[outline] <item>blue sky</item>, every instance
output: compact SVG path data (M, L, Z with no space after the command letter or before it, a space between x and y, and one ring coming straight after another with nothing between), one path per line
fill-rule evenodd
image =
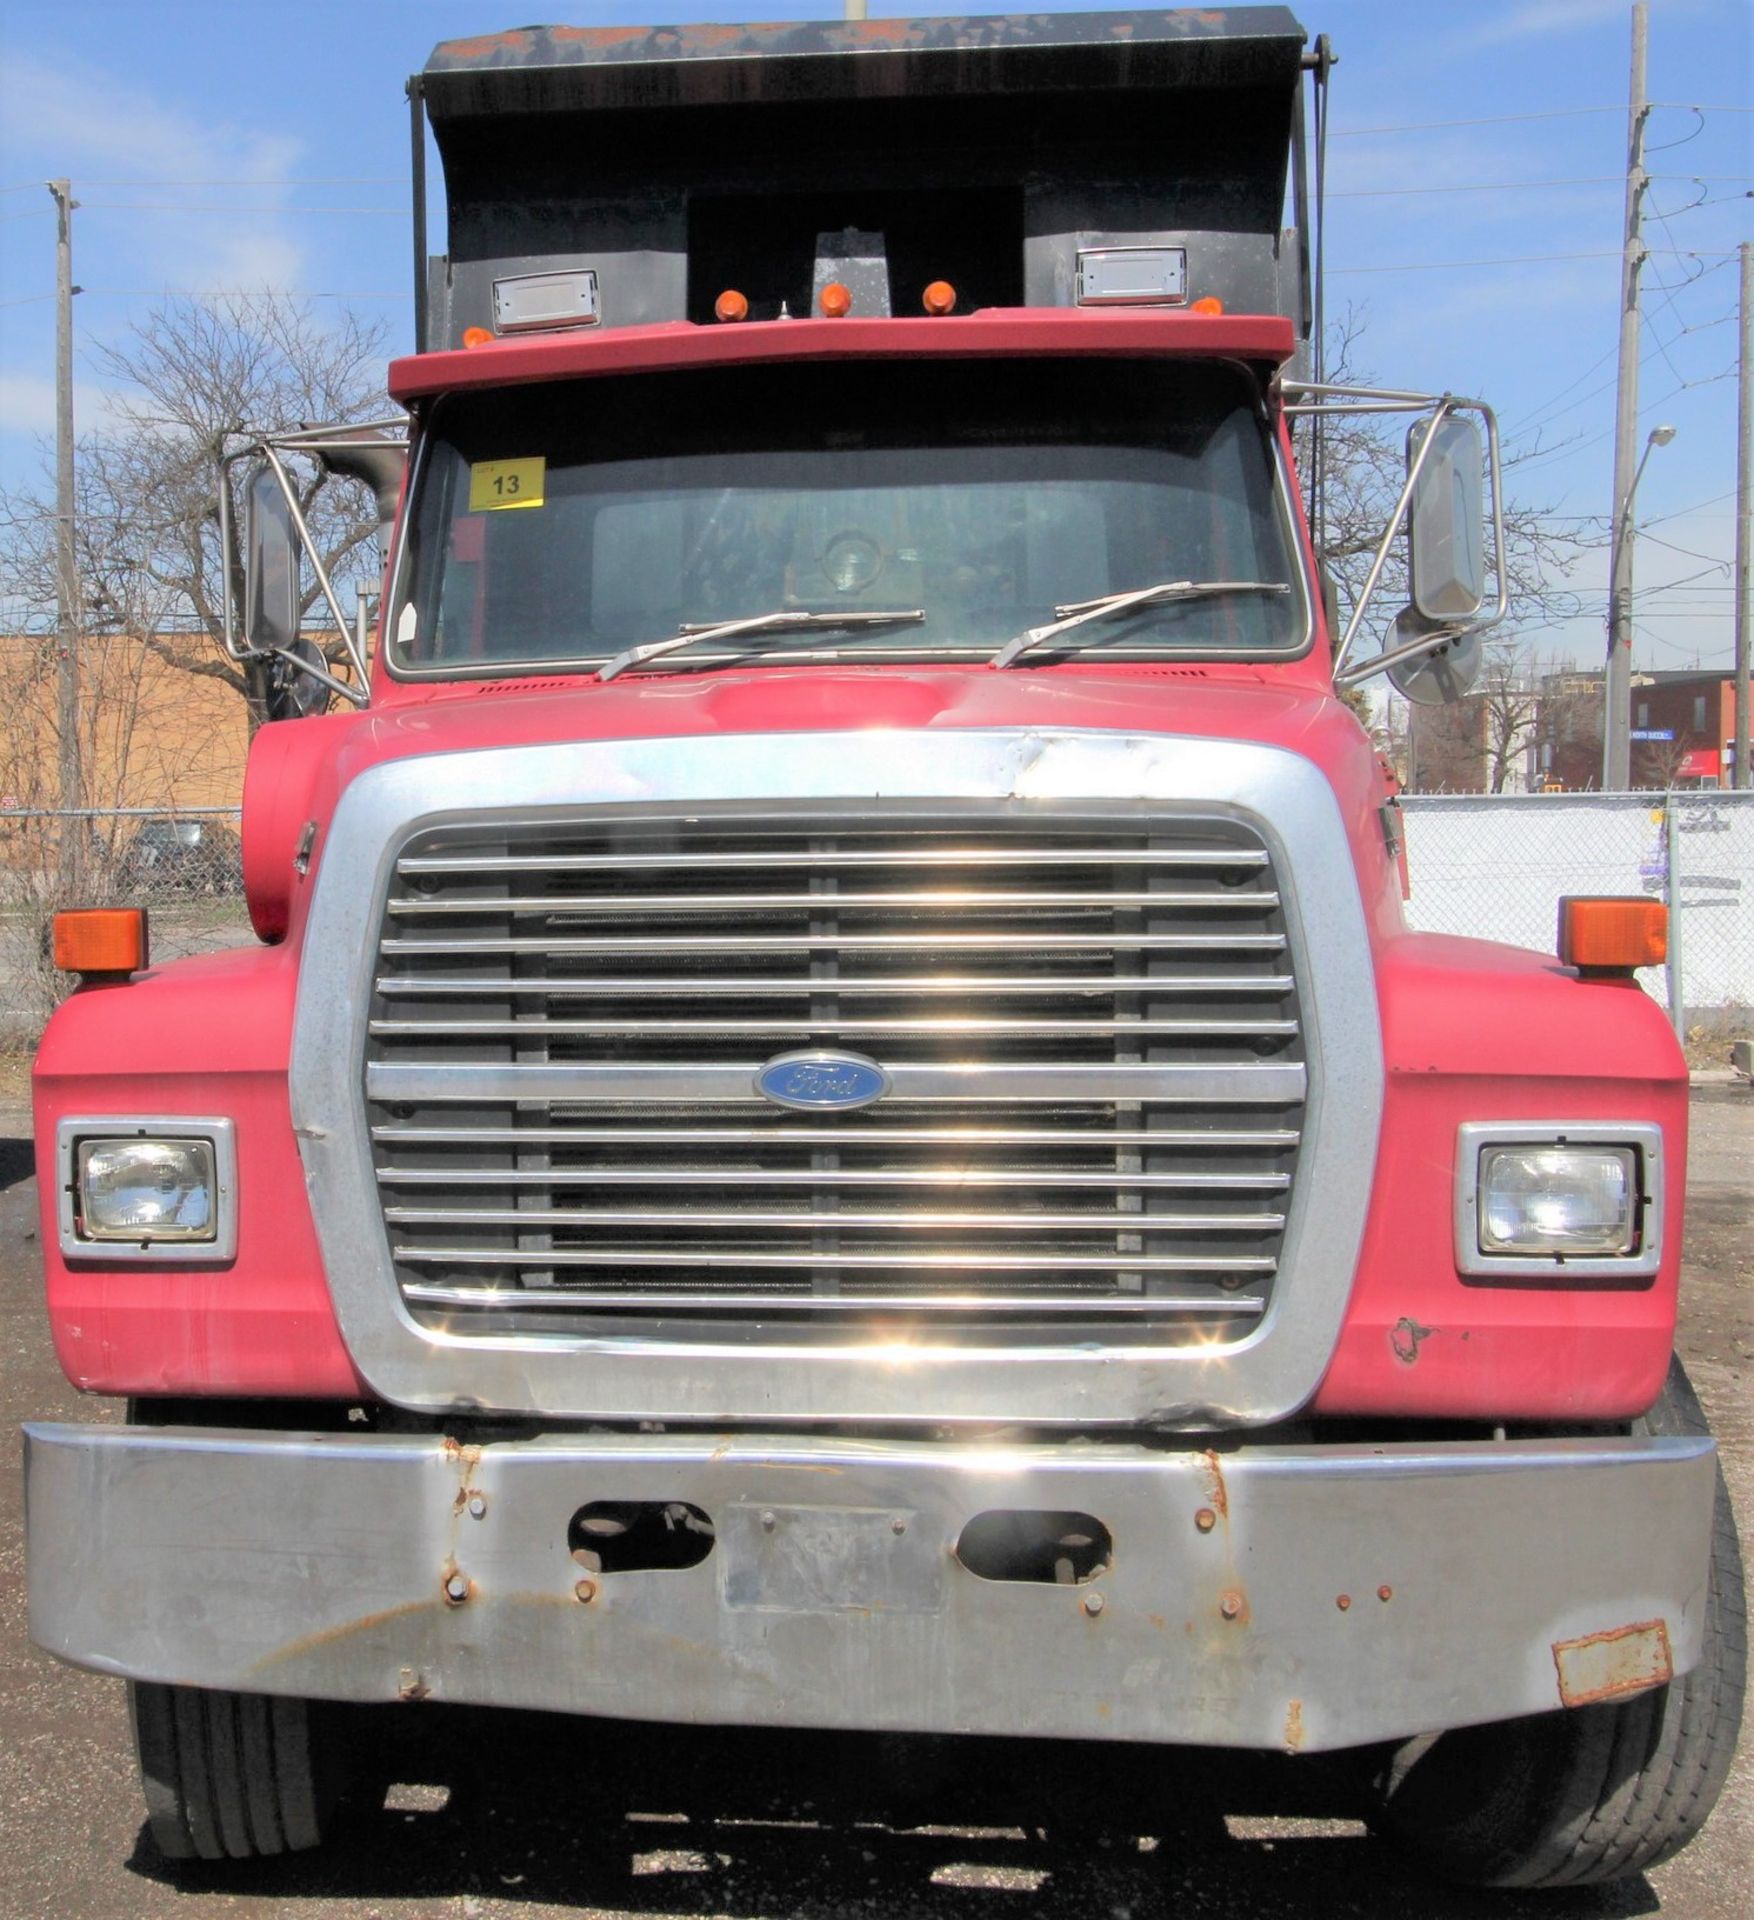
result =
M531 9L503 0L304 0L282 7L208 0L0 0L0 480L29 475L52 419L53 218L43 179L68 175L82 204L75 226L80 425L101 425L105 394L87 353L172 288L287 287L384 315L399 349L410 330L405 79L438 39L514 25ZM1609 512L1629 0L1476 0L1439 8L1401 0L1298 0L1294 11L1336 45L1329 241L1330 307L1360 310L1368 368L1384 382L1479 393L1497 407L1511 440L1544 448L1517 476L1515 490L1583 523ZM1652 455L1639 491L1637 660L1648 668L1729 662L1735 471L1736 244L1754 233L1754 11L1742 0L1652 0L1650 44L1651 133L1641 424L1674 423L1676 441ZM692 0L559 0L558 16L580 24L739 18L739 9ZM1573 577L1587 612L1530 644L1593 662L1600 653L1605 557L1593 554ZM765 19L835 15L836 0L755 0L749 11ZM872 0L871 13L1003 11L919 0L910 9Z

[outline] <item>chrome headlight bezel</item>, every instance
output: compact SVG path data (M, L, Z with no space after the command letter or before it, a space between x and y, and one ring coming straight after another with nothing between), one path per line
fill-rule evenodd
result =
M88 1264L221 1264L235 1259L237 1238L237 1167L234 1123L228 1118L163 1115L95 1115L62 1118L56 1128L56 1160L58 1243L63 1259ZM104 1143L124 1144L138 1141L195 1142L208 1148L213 1168L212 1234L199 1238L147 1230L131 1238L102 1237L83 1230L80 1200L81 1149Z
M1648 1123L1531 1121L1463 1124L1458 1131L1454 1211L1454 1251L1460 1274L1491 1279L1542 1278L1559 1284L1605 1280L1644 1281L1657 1274L1663 1248L1665 1176L1661 1127ZM1494 1252L1484 1249L1481 1210L1487 1154L1504 1148L1600 1150L1630 1154L1634 1182L1633 1243L1621 1253Z

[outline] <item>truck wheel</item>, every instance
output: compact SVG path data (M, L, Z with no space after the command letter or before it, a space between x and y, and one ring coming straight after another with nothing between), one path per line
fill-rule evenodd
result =
M1746 1617L1742 1565L1732 1511L1719 1468L1702 1657L1695 1670L1668 1685L1625 1700L1450 1732L1401 1747L1376 1782L1379 1825L1449 1879L1485 1887L1548 1887L1600 1883L1628 1876L1671 1857L1698 1833L1722 1789L1736 1743L1746 1679ZM1662 1397L1634 1430L1661 1435L1705 1435L1709 1428L1680 1362L1674 1360Z
M167 1860L246 1859L315 1847L329 1835L342 1781L340 1742L321 1705L303 1700L140 1682L129 1682L130 1711L152 1839Z

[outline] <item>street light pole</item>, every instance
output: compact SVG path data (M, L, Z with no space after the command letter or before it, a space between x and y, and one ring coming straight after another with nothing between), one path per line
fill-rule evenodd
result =
M1605 689L1603 791L1621 791L1631 786L1630 756L1632 599L1634 534L1633 512L1638 485L1652 449L1669 444L1677 430L1667 423L1651 429L1613 523L1612 550L1612 577L1609 599L1610 666Z
M1631 678L1631 610L1619 588L1625 513L1637 480L1631 479L1637 430L1640 299L1640 275L1646 256L1641 230L1643 197L1648 179L1644 165L1644 136L1648 107L1646 91L1647 8L1643 0L1633 6L1624 227L1619 324L1619 352L1611 530L1612 552L1607 655L1604 682L1603 788L1618 791L1630 785L1629 707ZM1630 556L1625 557L1625 573L1630 581Z

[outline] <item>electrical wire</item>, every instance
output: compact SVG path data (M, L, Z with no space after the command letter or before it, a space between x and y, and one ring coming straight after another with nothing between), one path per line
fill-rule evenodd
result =
M228 216L242 214L293 216L340 215L366 215L406 217L407 207L282 206L216 205L181 205L174 203L113 203L96 201L79 203L81 211L146 211L176 214L216 214ZM42 210L52 214L53 208Z
M1610 106L1577 107L1444 121L1426 121L1414 124L1332 129L1334 138L1428 132L1440 129L1469 127L1624 112L1624 105L1617 104Z

